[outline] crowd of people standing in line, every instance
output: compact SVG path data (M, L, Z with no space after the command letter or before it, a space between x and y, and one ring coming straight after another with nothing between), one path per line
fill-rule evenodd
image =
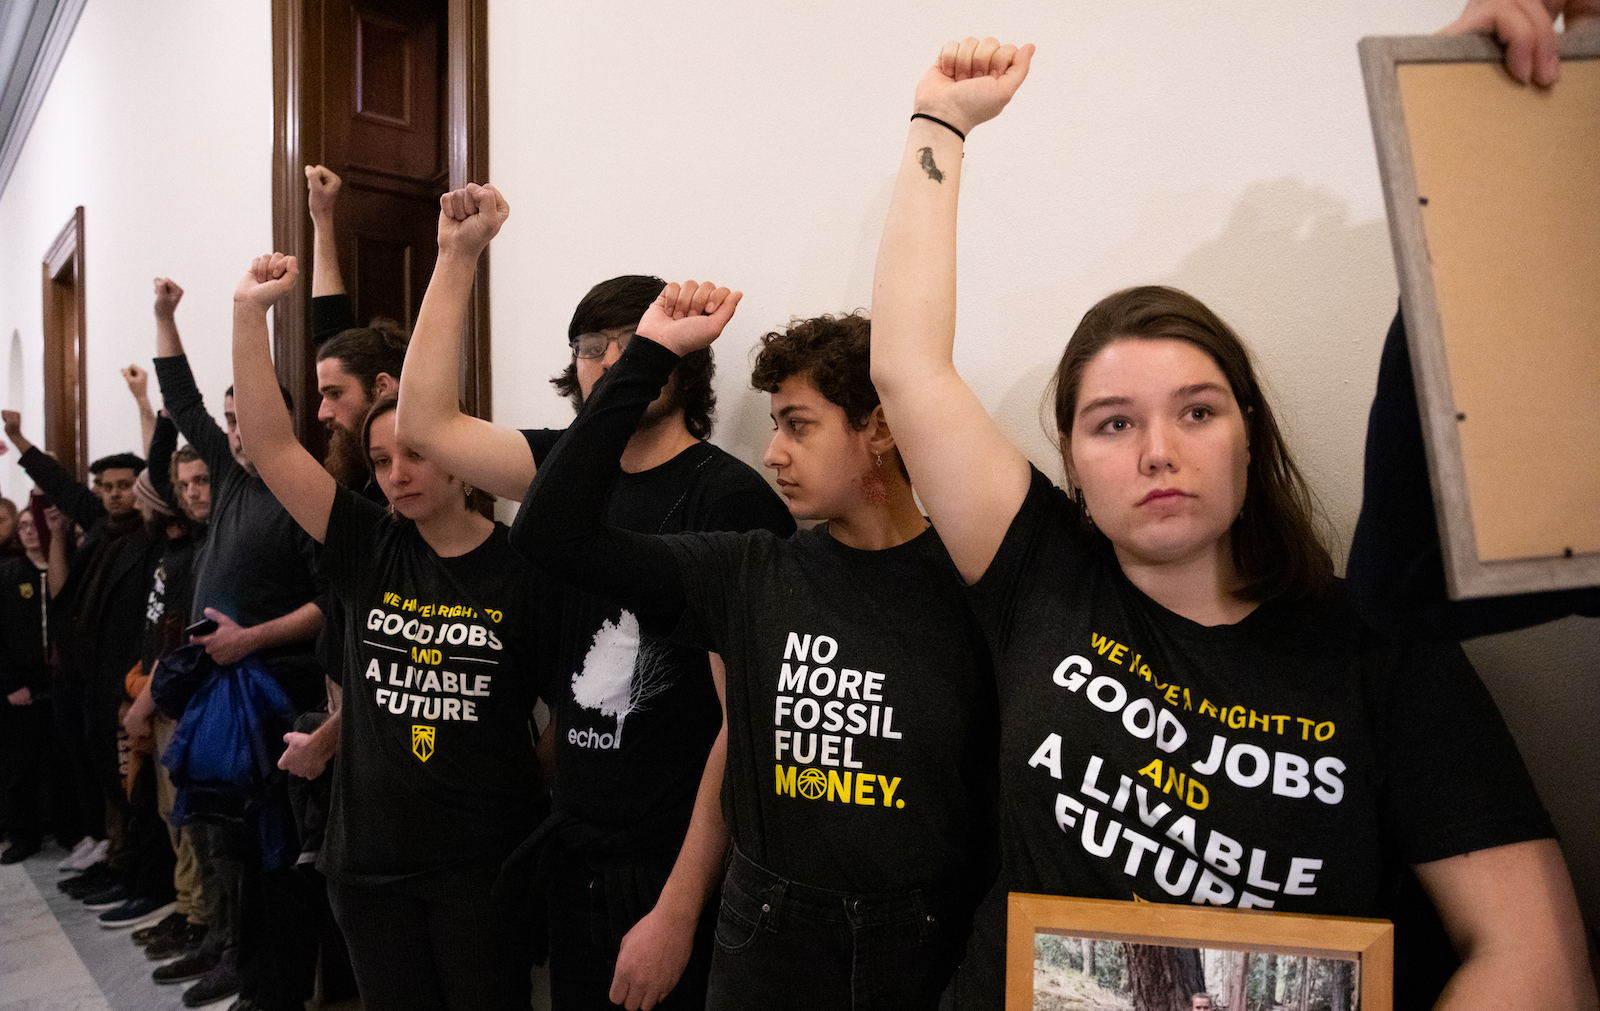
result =
M1600 609L1600 590L1455 605L1445 602L1402 321L1390 330L1369 430L1367 492L1345 584L1318 534L1309 494L1238 336L1192 295L1159 286L1117 291L1089 310L1066 346L1052 393L1068 487L1059 489L1010 444L953 368L957 196L965 135L1002 112L1025 80L1033 49L970 38L947 45L921 81L878 259L872 312L799 319L762 337L749 382L770 396L776 494L753 468L713 445L712 346L742 297L714 284L624 275L591 288L569 323L570 366L552 382L578 412L567 430L511 430L463 413L457 401L459 341L479 258L511 214L503 194L476 183L441 197L438 261L411 335L383 320L357 326L338 271L334 173L306 168L314 235L310 331L330 450L319 461L298 442L268 348L267 313L300 282L296 259L273 252L253 261L234 291L233 378L218 426L195 385L174 320L183 290L155 280L156 376L165 409L152 411L142 368L123 370L144 422L143 451L96 460L87 489L3 419L37 492L11 523L0 586L11 863L33 854L46 834L73 846L62 887L132 934L191 1008L230 998L238 1010L302 1008L320 960L325 999L357 990L367 1008L527 1007L531 964L548 961L555 1008L1001 1007L1009 891L1385 917L1397 922L1396 1006L1507 991L1526 1006L1595 1007L1583 929L1555 835L1499 714L1455 641L1495 614L1502 628ZM1509 69L1548 84L1551 21L1529 23L1521 0L1473 0L1463 21L1506 38ZM226 723L253 764L225 782L209 735ZM511 528L492 519L493 495L523 502Z

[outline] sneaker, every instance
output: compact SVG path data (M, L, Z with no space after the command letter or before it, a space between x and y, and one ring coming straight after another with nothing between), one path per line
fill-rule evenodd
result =
M156 962L177 956L185 956L198 951L204 941L208 931L204 924L190 924L185 922L178 930L171 934L156 938L144 947L146 957Z
M128 928L153 923L176 908L176 902L147 896L136 896L115 907L107 910L98 917L101 928L114 929Z
M224 955L215 968L203 976L183 994L182 1003L189 1008L197 1008L235 996L240 990L240 979L236 969L234 957L230 953Z
M134 930L131 936L132 943L143 948L158 939L176 935L188 925L187 915L183 913L173 912L154 924Z
M87 862L87 866L93 866L94 864L106 861L108 856L110 844L109 839L101 839L96 842L93 848L85 859Z
M92 910L106 910L122 904L135 897L131 891L124 885L116 883L98 892L92 893L82 899L85 908Z
M96 840L86 835L75 844L67 857L58 862L57 868L61 871L81 871L87 869L93 862L82 862L96 846Z
M74 899L81 899L88 895L105 890L118 880L118 876L105 862L93 866L81 873L58 882L58 889Z
M208 951L202 948L175 961L155 969L152 974L152 980L159 984L168 984L185 982L203 977L218 967L221 960L221 953L214 951Z
M8 865L18 863L33 855L40 849L41 841L37 839L20 841L13 839L12 843L0 855L0 865Z

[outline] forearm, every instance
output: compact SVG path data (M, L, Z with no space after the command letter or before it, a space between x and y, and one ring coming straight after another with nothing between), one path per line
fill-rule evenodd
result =
M48 581L48 595L52 600L58 596L66 583L70 572L70 557L65 537L53 536L48 554L46 577Z
M226 434L207 410L186 357L181 354L159 357L152 363L165 406L181 434L186 438L210 469L212 484L220 484L223 471L234 465Z
M462 480L499 496L519 500L526 494L535 472L533 457L520 433L465 414L459 409L458 388L461 331L474 283L477 258L445 249L439 257L412 334L401 379L400 406L396 413L397 437Z
M340 752L341 736L340 728L341 722L337 708L332 705L330 696L330 711L327 719L309 735L308 746L315 757L325 764Z
M152 487L163 500L175 504L170 470L171 458L176 448L178 433L175 422L168 416L157 416L152 436L147 446L147 467Z
M338 262L338 252L332 212L322 215L313 216L314 235L312 293L313 297L344 294L345 290Z
M512 542L532 563L569 582L635 610L671 620L683 612L685 597L678 565L661 539L605 526L601 518L618 470L618 462L646 407L655 399L676 365L677 355L647 338L638 337L593 392L583 410L541 466L512 528Z
M29 476L65 515L86 529L107 515L104 505L98 497L74 478L53 458L31 446L21 456L19 462Z
M262 650L294 644L315 638L321 629L323 622L322 612L315 602L308 602L290 613L250 627L246 631L250 633L253 649Z
M721 811L720 794L727 753L727 727L725 722L709 754L699 787L688 831L677 859L656 905L690 930L698 919L708 898L714 893L725 872L730 839Z
M876 262L872 303L873 325L872 379L888 410L893 396L903 389L914 389L928 374L952 370L956 304L956 229L958 198L964 144L952 131L923 118L911 122Z
M167 358L181 356L185 353L177 327L173 316L156 315L157 358Z

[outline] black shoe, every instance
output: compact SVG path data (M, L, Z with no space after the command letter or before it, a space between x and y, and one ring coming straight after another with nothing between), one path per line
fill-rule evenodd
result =
M152 960L159 961L176 956L186 956L198 951L206 936L207 930L206 925L192 924L185 922L178 930L171 934L152 940L145 948L145 955Z
M107 863L102 862L94 865L81 873L58 882L58 888L67 895L76 899L80 899L90 894L104 890L117 882L118 876Z
M174 912L169 914L155 924L134 930L130 938L134 944L141 947L146 946L158 939L177 936L188 924L187 914Z
M260 1011L260 1005L252 999L244 997L238 997L229 1007L226 1011Z
M41 840L37 839L19 841L14 839L12 843L0 855L0 865L8 865L18 863L37 853L41 845Z
M225 955L214 969L204 975L194 985L184 992L182 1002L186 1007L196 1008L219 1001L237 994L240 988L240 979L237 972L234 959L231 955Z
M185 982L203 977L218 967L221 961L221 953L199 949L194 952L166 965L156 968L152 974L152 980L159 984L168 984Z
M131 891L124 885L117 883L97 892L84 896L82 900L85 907L91 910L104 910L119 906L135 897Z
M121 904L100 914L98 921L102 928L113 929L124 929L155 922L175 909L176 904L174 900L145 896L134 896Z

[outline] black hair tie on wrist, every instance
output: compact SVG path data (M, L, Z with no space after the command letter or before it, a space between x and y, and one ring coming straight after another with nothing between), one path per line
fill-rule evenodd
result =
M964 143L965 139L965 134L951 124L941 119L927 114L919 113L914 113L911 117L912 121L919 118L925 119L944 127L955 133Z

